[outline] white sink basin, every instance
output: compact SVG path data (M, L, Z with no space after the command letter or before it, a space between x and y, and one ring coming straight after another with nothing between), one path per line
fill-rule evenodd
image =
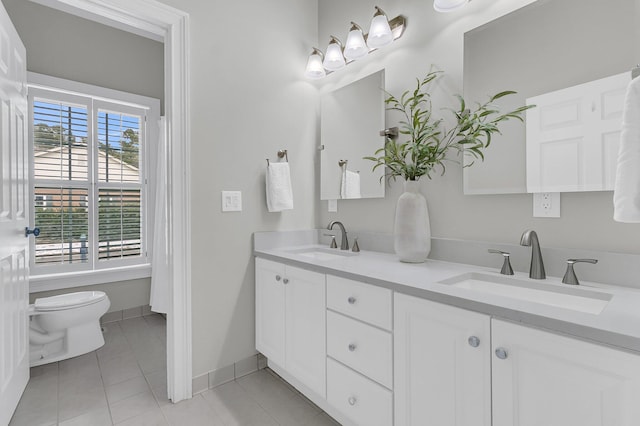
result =
M551 306L592 314L600 314L612 298L612 294L587 290L583 288L567 285L566 287L543 282L535 282L521 279L477 273L468 273L445 280L440 283L480 292Z
M347 257L355 256L358 254L347 250L334 249L328 248L313 248L309 249L294 250L290 252L306 257L316 260L321 261L328 261L333 260L344 259Z

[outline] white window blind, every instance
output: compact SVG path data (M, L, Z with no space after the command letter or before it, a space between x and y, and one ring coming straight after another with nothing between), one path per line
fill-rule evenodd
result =
M51 90L36 88L30 91L30 106L32 110L32 208L35 226L40 228L41 234L32 243L32 266L36 275L69 271L99 269L143 263L147 263L146 242L146 153L145 144L146 108Z

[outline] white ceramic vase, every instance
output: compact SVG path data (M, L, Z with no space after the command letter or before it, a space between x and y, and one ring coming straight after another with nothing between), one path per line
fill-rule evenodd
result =
M399 197L397 202L394 226L394 245L395 251L401 261L411 263L421 263L426 260L431 248L431 236L428 211L425 197L419 191L419 186L418 181L405 181L405 192Z

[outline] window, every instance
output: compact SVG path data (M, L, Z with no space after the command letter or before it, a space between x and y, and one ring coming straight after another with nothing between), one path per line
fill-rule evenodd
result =
M148 195L147 184L148 157L147 122L151 107L132 103L61 90L34 86L29 88L29 104L31 111L31 125L30 138L32 158L31 183L33 224L41 230L39 237L31 240L31 275L39 275L117 268L148 263L147 250L149 242L147 212Z

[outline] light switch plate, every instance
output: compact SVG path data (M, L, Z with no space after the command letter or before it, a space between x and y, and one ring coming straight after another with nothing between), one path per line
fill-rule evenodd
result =
M225 212L242 211L242 200L241 191L222 191L222 211Z

